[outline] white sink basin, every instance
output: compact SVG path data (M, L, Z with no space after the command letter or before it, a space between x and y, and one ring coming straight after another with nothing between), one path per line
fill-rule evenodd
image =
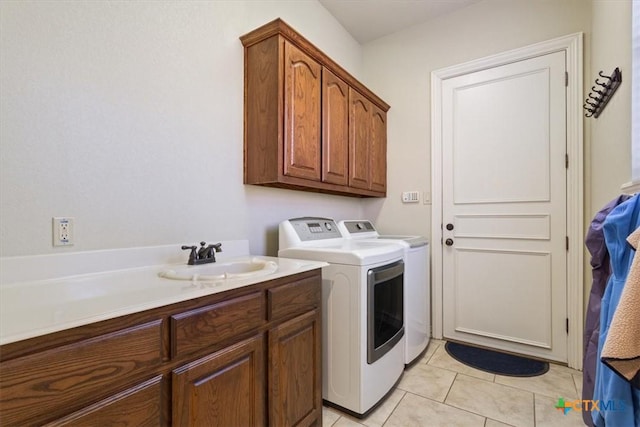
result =
M278 267L277 262L254 259L243 261L217 263L195 266L187 265L161 271L158 275L164 278L176 280L205 281L214 281L256 277L271 274L277 271Z

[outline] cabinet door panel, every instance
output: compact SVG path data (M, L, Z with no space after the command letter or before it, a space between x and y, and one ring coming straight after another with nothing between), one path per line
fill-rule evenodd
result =
M347 84L327 69L323 67L322 74L322 159L322 181L340 185L348 186L348 175L349 107L349 90Z
M270 410L269 417L270 425L278 426L309 425L321 417L322 404L321 387L321 331L319 310L316 309L282 324L269 332L269 351L271 375L270 380Z
M371 109L371 103L358 92L350 88L349 95L350 108L349 115L349 131L350 135L349 144L349 186L356 188L369 189L369 160Z
M370 157L370 189L375 191L386 192L386 173L387 169L386 158L387 133L386 124L386 113L374 105L372 105L371 146Z
M173 426L201 426L205 427L222 426L261 426L265 424L264 367L264 340L261 334L230 347L195 361L175 370L172 374L172 385L173 393L172 410Z
M321 66L310 57L285 40L284 45L284 113L284 175L321 181L321 164L320 159L321 151L320 130L321 110Z
M46 425L46 427L63 426L145 426L151 427L168 424L163 420L162 401L162 376L157 376L145 382L126 390L89 407Z

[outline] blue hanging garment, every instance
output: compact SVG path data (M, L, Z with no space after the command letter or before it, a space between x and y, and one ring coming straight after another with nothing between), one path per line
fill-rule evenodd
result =
M627 427L640 426L640 390L636 389L627 381L613 371L600 360L602 349L608 333L610 324L618 304L634 255L634 249L626 242L627 237L640 226L640 198L638 194L611 210L605 221L603 228L607 247L611 262L611 273L602 300L600 318L600 332L598 346L598 357L593 401L599 401L599 410L592 412L593 422L597 427L611 426L615 427L620 426Z
M595 383L596 368L598 357L598 346L600 327L601 302L610 273L610 260L605 241L603 229L604 222L608 214L616 207L632 196L626 195L620 195L602 208L594 217L589 227L585 240L585 244L591 256L590 262L592 269L592 282L585 320L583 364L582 400L593 400L593 395ZM582 411L583 422L588 426L593 427L592 415L590 411Z

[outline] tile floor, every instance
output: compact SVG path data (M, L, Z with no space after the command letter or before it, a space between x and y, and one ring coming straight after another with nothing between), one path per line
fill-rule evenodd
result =
M451 358L445 350L443 341L432 340L423 358L406 371L397 387L386 401L365 419L357 419L328 407L323 407L323 426L344 427L371 426L400 427L423 426L477 426L481 427L522 426L530 427L537 426L584 426L580 412L570 411L565 415L554 407L560 396L568 400L578 399L581 394L582 373L563 366L551 364L548 372L542 376L525 378L511 377L490 374L464 365Z

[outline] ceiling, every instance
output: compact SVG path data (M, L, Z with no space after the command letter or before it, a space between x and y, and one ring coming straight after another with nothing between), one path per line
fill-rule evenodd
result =
M467 6L480 0L319 0L322 5L337 19L358 42L362 44L378 38L398 31L404 28L424 22Z

